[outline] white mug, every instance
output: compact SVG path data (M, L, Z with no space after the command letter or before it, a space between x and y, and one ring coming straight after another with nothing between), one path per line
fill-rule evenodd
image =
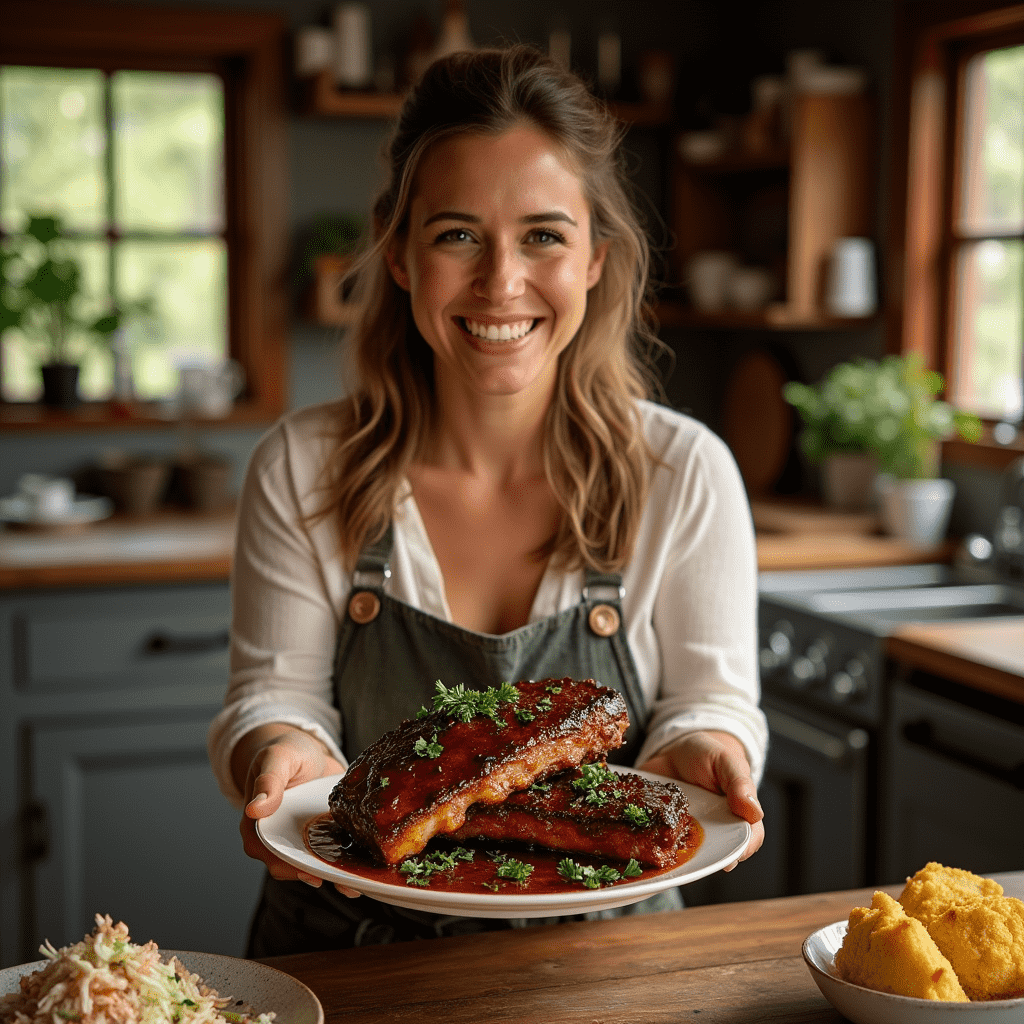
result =
M839 238L834 246L829 266L827 294L827 309L832 315L842 317L863 317L872 315L877 307L876 273L874 247L870 239L858 237Z
M220 363L202 364L186 364L179 366L179 397L183 412L207 418L223 417L229 414L236 399L244 387L245 375L241 365L233 360L226 360Z
M718 251L704 251L693 256L687 267L687 281L694 306L701 312L711 312L723 310L727 306L729 298L729 283L739 261L733 253Z
M39 474L25 474L20 478L18 486L19 493L26 501L34 518L43 521L56 521L66 518L74 506L75 490L73 481L66 478L54 478Z

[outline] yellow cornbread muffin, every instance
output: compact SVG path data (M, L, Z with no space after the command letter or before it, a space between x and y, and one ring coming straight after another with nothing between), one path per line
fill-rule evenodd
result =
M941 953L923 925L906 914L902 906L884 892L874 892L871 908L855 908L850 914L848 930L841 947L835 954L835 965L842 979L868 988L901 995L932 1000L967 1002L968 998L949 962Z
M954 969L962 987L972 1000L1010 999L1024 996L1024 901L999 895L988 895L958 902L928 925L928 932Z
M1003 896L1003 887L993 880L981 877L963 869L946 867L936 862L930 862L908 879L899 901L908 915L920 921L926 926L955 904L965 899L975 899L980 896Z

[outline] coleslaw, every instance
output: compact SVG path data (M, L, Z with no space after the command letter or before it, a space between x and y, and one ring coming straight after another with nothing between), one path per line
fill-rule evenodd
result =
M174 958L163 964L156 942L139 945L132 942L124 922L114 925L110 916L96 914L96 928L80 942L56 950L48 940L39 949L49 962L44 967L20 979L20 991L0 998L0 1024L272 1024L274 1013L251 1014L225 1010L232 1000L217 993Z

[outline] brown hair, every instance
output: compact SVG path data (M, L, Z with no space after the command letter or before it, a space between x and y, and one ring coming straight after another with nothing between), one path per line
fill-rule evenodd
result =
M330 466L329 499L321 514L338 516L343 553L352 562L364 544L381 536L401 498L400 485L430 428L434 413L433 354L413 323L408 295L392 279L384 254L405 229L414 177L425 153L440 140L463 134L500 134L524 123L543 132L560 148L579 175L591 212L592 244L609 244L600 280L588 293L586 314L577 335L561 355L555 396L547 415L544 462L547 479L564 511L562 525L548 548L573 569L585 564L602 570L622 569L630 557L646 498L652 459L637 413L636 400L652 394L655 378L645 357L659 343L647 323L649 244L629 197L619 149L622 128L580 80L531 47L519 46L459 53L432 63L406 101L388 151L390 179L373 206L373 242L355 268L360 315L347 336L356 382L341 407L340 437Z

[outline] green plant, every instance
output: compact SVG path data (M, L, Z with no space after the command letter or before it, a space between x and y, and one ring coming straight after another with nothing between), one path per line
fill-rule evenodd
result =
M86 297L82 284L82 271L79 262L67 252L63 242L61 222L56 216L32 216L23 236L15 236L4 243L0 268L0 331L18 327L36 347L41 365L73 363L78 350L75 339L82 336L108 342L129 319L152 316L153 304L150 298L119 304L97 317L85 315L80 310Z
M352 255L358 248L364 233L364 222L359 216L342 213L340 214L322 214L316 217L310 225L302 246L302 257L299 269L300 276L305 280L312 276L314 265L318 257L326 255L336 255L345 256Z
M881 471L903 479L926 478L937 474L936 442L957 435L970 442L980 438L981 428L979 417L956 409L938 397L944 384L941 374L926 368L920 356L912 354L903 357L889 356L879 361L861 359L834 367L816 386L790 382L784 388L784 398L796 409L804 423L800 443L809 461L819 462L837 453L875 454Z

